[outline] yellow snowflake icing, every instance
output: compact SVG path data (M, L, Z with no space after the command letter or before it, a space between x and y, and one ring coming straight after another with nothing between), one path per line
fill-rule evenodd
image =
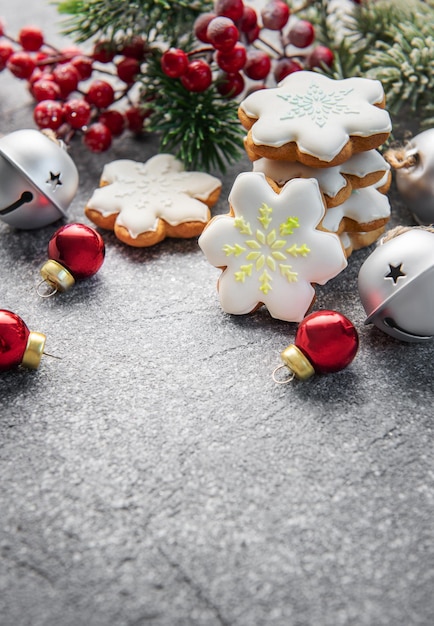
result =
M289 239L300 225L298 216L289 217L278 226L278 233L275 228L269 230L273 220L273 208L264 203L258 208L257 219L261 226L254 228L242 216L234 218L234 227L243 235L247 235L243 245L238 243L232 244L223 244L224 255L237 257L244 255L247 263L240 266L239 270L234 272L235 280L243 283L256 275L259 282L259 290L266 295L272 288L273 277L272 273L279 272L290 283L297 282L298 274L288 261L290 257L306 256L311 252L305 242L299 246L296 242L292 243Z

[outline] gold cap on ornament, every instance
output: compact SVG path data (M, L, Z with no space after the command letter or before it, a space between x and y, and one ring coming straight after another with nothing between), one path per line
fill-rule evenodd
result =
M312 365L305 355L293 343L281 352L281 357L284 363L298 379L304 381L310 378L315 372L315 371Z
M20 365L30 369L38 369L44 349L45 345L46 337L43 333L31 331L29 335L25 351Z
M52 287L53 291L46 295L53 295L56 291L64 292L71 288L75 284L75 280L72 274L68 270L55 260L51 259L44 263L40 271L40 273L44 281Z

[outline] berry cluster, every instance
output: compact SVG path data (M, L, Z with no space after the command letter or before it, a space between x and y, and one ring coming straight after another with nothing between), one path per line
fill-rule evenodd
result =
M137 36L116 47L112 44L101 42L95 45L91 54L86 54L76 46L59 50L45 42L43 32L38 27L32 26L23 27L15 40L5 33L4 28L0 22L0 72L6 68L16 77L26 81L30 92L37 103L34 109L34 120L41 129L50 129L67 141L75 134L80 133L86 146L93 152L102 152L110 147L113 137L119 136L127 129L135 133L142 132L145 118L150 115L151 109L144 110L132 102L130 91L140 71L147 52L146 42Z
M198 44L193 50L186 52L178 48L171 48L165 51L161 59L161 69L170 78L179 79L187 90L194 92L205 91L215 81L217 89L222 96L233 98L239 95L245 88L246 78L255 81L261 81L258 87L265 87L270 75L277 83L288 75L296 71L318 67L330 67L334 59L333 51L323 45L314 45L315 33L312 23L306 20L298 19L283 0L270 0L258 14L254 8L248 5L244 5L243 0L215 0L214 12L204 13L199 16L194 23L194 34ZM271 41L264 38L264 31L274 31L276 34Z

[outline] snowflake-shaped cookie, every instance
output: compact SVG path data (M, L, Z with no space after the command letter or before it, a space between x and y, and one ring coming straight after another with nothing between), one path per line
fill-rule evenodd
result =
M318 168L310 167L299 162L283 161L273 159L259 158L253 162L253 171L260 171L280 185L296 177L317 179L321 190L325 197L326 206L330 208L340 204L350 197L352 190L375 184L383 179L390 170L390 166L376 149L353 155L349 160L337 166L325 168Z
M213 265L223 269L219 282L219 296L222 307L229 314L246 314L265 304L273 318L290 321L301 321L309 308L315 295L312 283L324 284L346 267L347 263L339 238L335 235L317 230L317 226L325 214L325 209L317 181L313 179L294 179L285 184L280 193L276 193L268 183L263 173L247 172L237 176L230 194L231 214L213 218L200 237L199 244L208 260Z
M276 88L259 90L248 96L240 105L240 118L244 126L249 129L248 146L250 141L259 156L272 156L262 151L264 147L278 149L294 142L297 160L303 161L303 156L308 155L322 162L337 164L349 158L354 153L377 147L390 134L391 124L389 114L383 108L384 92L380 81L357 77L340 80L334 80L316 72L300 71L287 76ZM271 158L286 158L276 150L276 156Z
M209 207L217 201L221 187L221 181L205 172L185 172L182 163L170 154L161 154L153 157L144 163L127 160L113 161L105 166L101 178L101 187L96 190L86 205L85 214L100 227L113 230L119 239L130 245L139 247L152 245L167 237L177 237L184 238L198 236L210 219Z

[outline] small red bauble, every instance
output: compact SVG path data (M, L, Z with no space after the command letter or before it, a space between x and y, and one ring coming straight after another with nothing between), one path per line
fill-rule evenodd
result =
M41 333L30 331L27 326L21 318L13 312L1 309L0 312L0 371L12 369L21 365L28 368L36 369L39 365L45 344L46 337Z
M284 350L281 354L284 364L292 371L293 375L302 380L306 380L315 373L324 374L336 372L345 368L354 358L357 352L359 343L357 331L352 323L343 315L335 311L323 310L308 315L300 324L296 334L294 343Z
M55 232L48 244L48 260L41 269L42 279L51 286L53 291L46 295L51 295L58 291L65 291L74 285L75 281L93 276L100 268L104 260L105 252L104 242L100 234L92 228L86 225L78 223L72 223L62 227Z

